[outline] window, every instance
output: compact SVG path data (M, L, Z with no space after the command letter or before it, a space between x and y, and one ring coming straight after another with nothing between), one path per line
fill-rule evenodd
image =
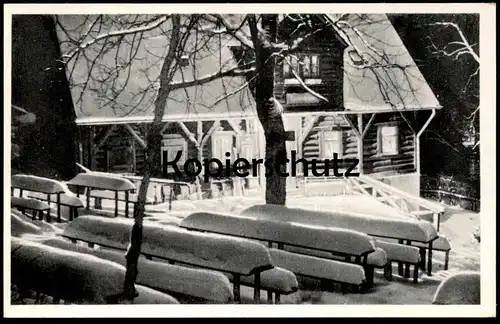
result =
M170 161L174 161L179 151L181 152L180 158L176 164L178 168L182 170L182 167L187 158L188 152L187 143L185 139L181 135L173 134L163 134L162 144L161 151L162 149L161 159L162 169L165 162ZM166 171L168 173L174 172L173 167L169 165Z
M213 134L212 137L212 158L219 159L224 164L226 159L228 159L225 154L228 152L232 155L228 158L233 161L233 138L234 140L233 132L220 131Z
M299 55L296 60L293 56L290 60L291 65L284 61L284 76L287 78L293 78L294 76L292 70L296 72L301 78L315 78L319 77L319 55Z
M343 134L341 130L325 130L320 133L320 154L322 159L333 159L334 155L332 154L337 153L339 158L343 157L342 156L343 150Z
M384 155L389 155L398 154L398 126L389 126L385 125L379 127L379 144L378 148L379 150L379 154Z

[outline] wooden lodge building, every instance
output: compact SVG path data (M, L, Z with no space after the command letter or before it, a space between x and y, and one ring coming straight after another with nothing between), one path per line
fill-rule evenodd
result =
M283 105L285 129L295 132L294 140L287 142L287 149L296 151L299 157L322 160L329 158L336 152L341 159L359 159L358 172L383 179L392 185L410 193L419 195L419 138L436 112L441 106L386 15L372 15L349 15L344 29L325 28L302 43L300 52L287 63L277 64L275 70L275 98ZM168 100L163 120L165 124L161 144L161 159L157 161L160 171L165 159L173 160L178 150L182 152L181 163L189 158L218 158L224 162L226 152L251 160L265 158L265 145L263 131L257 118L253 94L244 77L225 77L201 85L173 91ZM144 77L137 75L120 97L110 105L102 105L98 94L88 91L81 97L81 89L73 88L73 98L84 98L76 107L76 122L80 129L79 160L90 169L100 171L141 174L145 159L145 134L153 118L153 100L143 100L140 106L131 109L119 107L130 106L139 90L147 86ZM173 80L184 80L217 72L223 66L231 67L244 56L240 48L234 46L234 41L212 40L206 53L197 54L195 71L192 54ZM327 99L328 103L308 92L294 76L292 70L299 74L305 85ZM279 36L284 40L293 26L285 21L280 24ZM257 186L263 181L262 172L258 178L249 179L248 186ZM174 178L171 169L158 177ZM152 36L150 44L158 40L161 36ZM163 53L157 46L149 48Z

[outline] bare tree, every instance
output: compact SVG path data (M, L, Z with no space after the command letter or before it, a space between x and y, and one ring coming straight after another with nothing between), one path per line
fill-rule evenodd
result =
M301 43L323 28L333 28L344 40L358 59L349 62L344 74L353 80L363 79L373 83L382 102L398 111L407 107L409 97L414 98L413 105L419 105L418 89L410 79L422 77L415 73L416 66L412 60L401 62L399 52L390 53L375 46L371 38L375 38L362 27L375 21L365 15L278 15L274 14L252 15L227 15L206 14L202 15L173 15L57 16L63 53L77 108L84 109L87 92L98 93L99 102L92 102L102 107L110 107L117 115L126 116L139 110L154 107L154 120L147 134L147 158L140 187L138 200L127 258L127 272L123 296L128 300L133 299L135 292L134 285L137 274L137 262L141 247L143 221L147 189L153 169L158 158L163 116L168 112L167 103L176 91L186 91L186 105L190 106L188 88L227 77L246 76L249 81L214 101L219 102L242 91L253 83L258 117L264 129L266 141L266 159L274 160L283 169L286 157L285 134L282 116L283 109L274 97L274 65L279 64L289 64L293 74L305 90L324 102L328 102L327 98L308 87L290 63L290 59L300 48ZM222 50L220 39L235 42L248 53L251 58L234 62L221 62L217 73L200 74L202 55L219 55ZM286 204L286 179L275 172L266 179L266 203ZM293 21L297 27L286 42L277 43L277 30L279 22L285 19ZM193 67L193 74L187 77L179 66L179 60L187 55ZM130 93L128 85L140 77L147 82L135 93ZM143 44L158 39L165 40L160 46L154 47ZM371 98L361 95L358 101L369 105ZM217 47L212 45L218 39Z
M472 61L475 66L474 71L468 77L462 90L462 94L472 91L470 88L472 82L478 83L480 67L480 59L478 51L478 43L470 43L461 27L457 23L449 21L442 21L429 24L430 27L452 30L453 40L448 41L445 45L438 44L430 37L428 37L432 53L439 56L455 61L458 61L465 57L470 58L471 60L463 60L464 64L469 64L472 59ZM469 121L469 126L466 132L466 137L465 142L473 150L479 147L480 143L476 128L478 126L479 114L479 93L475 93L472 95L476 98L475 108L466 119Z

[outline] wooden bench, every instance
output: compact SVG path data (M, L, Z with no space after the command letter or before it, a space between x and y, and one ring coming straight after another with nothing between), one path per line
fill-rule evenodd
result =
M50 205L52 201L51 196L55 194L55 203L57 203L57 221L61 223L61 217L60 202L61 197L65 192L65 187L59 182L55 180L31 175L16 174L11 176L11 196L14 196L15 189L19 189L19 197L22 198L24 191L39 193L46 195L46 199L49 209L43 209L47 211L46 218L47 222L51 222L50 213ZM22 204L30 204L25 200L17 200L17 203ZM39 211L39 219L43 220L43 212Z
M371 238L368 235L350 230L307 225L303 224L258 219L253 217L246 217L230 214L198 212L190 215L182 220L179 226L187 229L228 235L267 242L270 248L276 243L279 249L284 249L285 246L289 246L325 252L346 258L353 258L354 262L366 266L368 254L376 250Z
M112 191L114 193L115 209L115 217L118 217L118 211L119 193L123 191L125 204L125 217L129 216L128 204L130 200L130 192L135 189L135 185L131 181L119 176L105 175L101 173L80 173L74 177L74 178L67 182L67 185L76 186L77 198L79 195L80 186L86 189L86 208L90 210L90 201L92 194L92 189Z
M380 240L377 240L375 244L378 247L384 250L386 253L388 261L388 265L386 269L386 273L390 279L392 276L392 262L400 262L406 265L405 273L403 275L403 271L402 267L399 267L399 275L408 279L410 270L408 266L412 265L414 266L413 275L413 282L418 284L418 278L420 262L421 261L420 256L419 249L415 247L401 244L397 243L393 243Z
M270 256L265 246L251 241L214 234L208 234L191 231L173 226L143 223L143 238L141 253L149 259L157 258L167 261L171 264L177 264L218 271L231 274L233 278L233 288L236 301L240 302L240 277L254 275L254 299L256 303L260 302L261 273L274 267ZM109 248L126 251L128 247L130 238L130 231L133 224L132 220L123 218L109 218L94 216L81 216L68 225L61 235L73 241L81 241Z
M43 202L33 199L18 197L11 197L11 207L17 208L23 213L27 210L32 210L32 219L35 220L38 213L39 215L39 220L43 219L43 213L45 212L50 213L50 206ZM47 218L51 218L48 215Z
M116 201L116 193L112 191L100 190L93 190L91 193L91 198L94 198L94 206L97 210L102 208L102 200L109 200ZM133 204L134 208L138 201L138 194L129 193L128 202L126 199L126 192L118 192L118 202L125 202L125 209L128 209L128 205L129 203ZM154 203L152 199L146 196L146 204Z
M123 292L123 284L125 277L125 266L90 255L48 246L35 242L11 237L11 257L12 283L25 293L31 290L48 295L53 297L54 303L58 303L61 299L67 302L101 304L107 304L116 303ZM174 303L178 303L174 298L169 298Z
M325 279L334 282L341 283L342 287L342 292L345 293L348 284L362 291L365 286L365 273L364 269L361 265L342 262L289 252L272 248L269 250L272 260L276 266L285 268L298 275L324 281Z
M432 224L424 221L415 221L403 219L387 218L342 211L343 212L332 212L324 210L309 210L298 208L288 208L284 206L276 205L255 205L241 212L241 215L247 216L251 216L267 220L278 220L288 222L294 222L328 227L343 228L361 232L376 237L403 240L411 244L417 242L426 245L428 250L427 269L427 275L432 276L432 261L433 243L438 237L436 229Z
M232 288L228 279L224 274L215 271L200 269L188 268L156 261L151 261L142 256L139 260L138 268L140 269L136 280L137 284L152 288L159 291L203 300L215 303L228 303L234 299ZM61 238L52 238L39 242L45 245L76 252L88 254L126 266L125 252L103 248L97 249L75 244Z
M261 272L261 279L260 287L267 292L267 302L270 304L280 304L280 295L288 295L294 293L298 290L298 282L294 273L288 270L279 267L275 267L272 269ZM252 276L240 277L241 285L254 288L254 277ZM233 280L232 276L228 275L232 283ZM274 295L274 302L273 299L273 293Z
M445 252L445 257L444 270L448 270L449 266L449 257L451 249L452 248L448 238L443 235L439 235L439 236L433 243L432 249L435 251ZM428 248L428 246L419 242L413 242L413 244L412 244L420 249L421 259L425 260L426 256L426 252ZM425 262L422 262L421 267L424 271L425 269Z
M388 260L386 254L384 250L380 248L376 248L375 251L368 254L366 263L363 266L365 270L366 282L366 286L369 287L373 286L375 269L386 269L388 264ZM348 256L342 257L326 252L308 249L301 248L292 246L287 246L283 249L286 251L299 254L308 255L320 258L336 260L337 261L353 263L352 258Z
M69 208L69 221L72 221L73 219L78 217L78 209L84 207L83 202L77 197L73 197L66 194L60 194L59 205L64 206ZM39 200L44 201L56 201L52 197L48 198L47 195L35 192L28 193L28 197Z

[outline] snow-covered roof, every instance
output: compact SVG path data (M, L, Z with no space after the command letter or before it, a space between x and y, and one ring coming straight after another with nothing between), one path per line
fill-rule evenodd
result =
M134 35L126 35L117 55L117 46L112 46L92 68L91 79L88 78L89 62L99 54L101 46L86 49L86 58L81 55L68 66L68 73L71 84L77 124L97 124L136 123L152 122L159 72L168 48L169 38L163 30L168 30L168 26L162 29L155 28L144 33L140 43L133 39ZM344 112L379 112L395 110L414 110L440 108L439 103L386 15L341 15L343 23L336 24L342 28L336 30L349 46L344 55ZM168 98L163 120L180 121L220 118L256 117L255 102L244 76L232 76L216 79L205 84L172 91ZM228 45L234 43L233 39L213 37L195 51L192 44L204 42L193 38L203 36L193 35L187 41L186 52L189 57L190 64L182 68L174 75L173 82L189 81L235 67L237 63ZM61 16L62 23L74 26L73 36L87 28L80 20L84 17ZM125 64L131 53L135 53L131 65L117 73L116 82L101 82L97 80L112 76L119 64ZM370 66L380 66L371 68L353 64L352 49L357 49ZM58 34L61 40L61 49L63 54L71 50L65 44L66 34L59 29Z
M346 41L349 47L344 51L344 110L366 112L377 111L435 109L441 108L440 104L389 19L386 14L378 14L360 15L356 14L345 17L338 23L340 36ZM356 54L361 53L363 62ZM360 62L356 66L355 61Z

